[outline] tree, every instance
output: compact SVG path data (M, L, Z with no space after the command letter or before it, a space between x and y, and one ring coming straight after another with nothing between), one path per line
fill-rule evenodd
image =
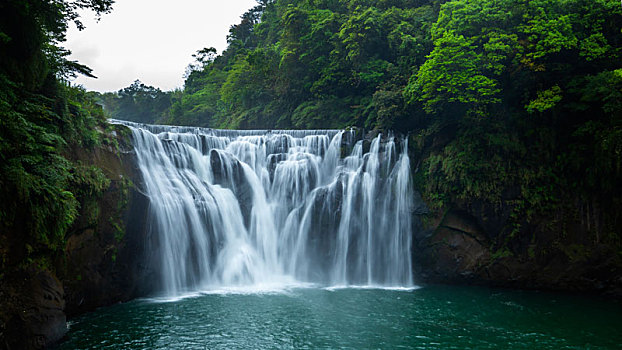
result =
M65 233L77 215L79 186L102 183L101 171L82 177L75 176L81 167L67 159L68 149L75 147L92 148L102 141L101 133L97 132L96 127L104 128L105 119L101 110L84 90L68 86L62 79L76 73L91 74L87 66L65 59L69 52L61 47L68 25L72 22L82 29L78 14L79 9L92 9L98 16L111 10L112 0L45 1L41 0L7 0L0 3L0 198L0 271L23 267L31 264L49 267L51 259L64 248Z
M79 16L78 11L82 9L89 9L94 11L97 16L110 12L112 8L113 0L83 0L61 1L29 0L7 0L0 3L0 72L13 81L18 82L28 89L34 89L38 88L50 71L64 75L69 75L76 71L80 73L91 73L86 67L75 62L67 61L68 51L61 49L58 45L64 41L67 28L72 21L80 29L84 28Z
M100 96L103 105L113 118L144 123L155 123L156 121L166 119L168 110L172 104L172 92L163 92L158 88L145 85L140 80L136 80L129 86L122 89L115 93L106 93Z

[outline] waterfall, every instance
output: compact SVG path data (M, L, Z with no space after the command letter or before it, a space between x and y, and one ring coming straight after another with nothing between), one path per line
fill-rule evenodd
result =
M149 218L152 249L157 261L162 292L168 295L223 286L251 286L264 283L306 282L328 286L345 286L352 285L409 287L413 285L411 255L411 212L413 196L406 139L396 141L393 137L375 137L365 153L363 140L355 141L353 131L331 130L304 131L300 130L242 131L147 125L118 121L132 130L135 151L143 182L142 187L150 202Z

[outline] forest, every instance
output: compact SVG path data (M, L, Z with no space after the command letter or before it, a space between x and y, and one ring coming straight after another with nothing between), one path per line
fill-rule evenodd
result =
M622 48L622 6L615 0L260 0L229 29L227 49L220 53L213 47L198 48L186 70L183 88L166 92L137 80L117 92L97 93L71 83L76 75L94 76L91 68L70 59L64 44L69 25L84 28L79 16L87 11L97 17L110 13L115 0L5 0L0 2L0 348L18 348L26 342L44 340L44 346L60 340L67 331L66 317L146 295L154 279L142 259L147 253L145 223L130 236L125 231L132 221L146 220L150 202L133 182L138 167L131 163L130 128L108 124L109 118L138 122L226 129L354 129L365 138L366 153L377 134L396 135L408 145L411 184L426 205L410 209L415 225L407 248L417 282L467 283L622 295ZM464 243L452 245L457 236ZM43 336L33 330L41 326Z
M152 100L167 100L157 112L137 96L132 108L141 108L153 117L149 120L120 108L132 86L111 95L104 95L104 106L121 118L135 115L138 121L223 128L362 128L369 131L395 131L410 135L412 152L416 157L416 185L433 213L440 215L451 207L488 213L507 219L492 247L497 256L518 255L528 259L557 250L574 258L585 258L596 245L606 245L621 255L622 155L622 6L615 0L424 0L332 1L328 0L282 1L261 1L242 16L240 23L230 27L227 49L219 55L213 47L198 50L188 68L183 91L159 93ZM154 88L142 87L143 95Z
M79 161L73 156L78 149L91 150L110 142L103 131L109 127L102 107L96 102L95 94L70 84L69 79L79 74L91 75L91 69L67 58L70 52L62 47L69 24L83 27L77 12L89 8L98 16L111 11L113 0L71 1L62 2L9 0L0 3L0 199L0 280L7 273L27 268L52 269L55 259L62 257L70 227L77 217L79 209L88 201L98 197L107 188L110 181L99 168Z
M67 59L69 52L62 47L68 24L82 25L77 11L91 8L98 16L110 12L113 0L67 1L8 0L0 4L0 196L0 266L2 271L33 265L48 267L53 256L62 255L64 242L82 204L104 192L110 182L99 168L74 160L72 149L115 145L106 135L106 117L146 122L225 128L360 128L372 133L392 130L409 136L416 189L422 194L432 214L440 215L450 208L493 213L508 219L492 244L495 256L515 255L530 259L558 250L577 259L604 244L620 259L622 252L621 222L622 188L622 7L614 0L350 0L260 1L229 29L228 48L219 54L211 47L199 49L188 67L183 90L165 92L137 81L119 92L100 94L72 85L69 79L77 74L92 75L89 67Z

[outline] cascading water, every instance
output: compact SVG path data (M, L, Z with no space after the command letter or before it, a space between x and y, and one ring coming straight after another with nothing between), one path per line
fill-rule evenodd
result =
M332 286L360 285L409 287L413 285L411 262L411 220L412 194L406 140L402 140L400 150L391 136L383 141L379 135L371 143L369 153L363 153L363 141L353 142L354 132L333 130L317 131L240 131L146 125L116 121L132 129L135 150L144 183L144 189L150 201L150 227L155 252L160 267L162 292L168 295L177 295L186 291L228 286L249 286L274 283L309 282Z

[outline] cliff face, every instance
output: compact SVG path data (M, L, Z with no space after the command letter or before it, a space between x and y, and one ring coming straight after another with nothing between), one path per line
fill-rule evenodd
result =
M63 311L65 306L62 283L50 271L37 271L32 269L18 273L13 273L5 277L0 288L0 329L0 349L40 349L61 339L66 331L66 316Z
M585 239L588 235L584 226L579 220L567 219L563 226L551 225L551 218L541 218L534 224L521 226L521 230L512 232L507 213L508 207L497 212L483 205L456 204L441 215L429 217L427 229L417 234L414 246L414 257L418 282L456 284L472 284L527 289L540 289L603 294L621 298L622 294L622 261L620 252L613 246Z
M111 182L100 197L82 200L80 215L67 234L65 250L50 267L40 268L32 267L0 274L0 349L40 349L61 339L66 332L66 318L108 305L148 294L153 289L155 271L151 269L146 219L149 204L141 189L142 185L128 129L122 126L115 126L112 136L117 144L98 147L90 151L75 149L68 157L83 164L100 168ZM417 283L477 284L519 288L529 288L602 293L622 297L622 257L616 247L595 239L587 232L595 226L575 215L556 218L541 216L517 229L512 225L510 204L496 208L479 201L454 201L440 212L427 214L422 201L416 198L415 214L425 218L424 229L415 230L413 249Z
M118 148L100 148L88 153L76 152L76 157L84 162L88 162L102 169L107 178L111 179L109 189L94 203L90 203L95 209L90 216L82 214L74 224L67 239L64 263L56 268L65 288L66 314L70 316L86 312L102 306L125 301L146 294L150 289L150 272L146 263L145 246L146 238L148 199L140 192L141 181L130 140L129 130L122 126L116 126L116 139L119 144Z
M82 164L99 167L110 181L108 187L100 197L80 199L80 214L66 235L66 246L61 255L55 257L53 266L20 268L1 275L0 294L0 349L41 349L60 340L66 332L66 318L114 303L126 301L148 293L151 289L151 273L146 262L148 258L145 246L147 232L145 223L148 200L140 191L141 181L137 169L129 132L125 127L115 126L110 139L114 139L118 145L103 145L92 150L74 149L67 157Z

